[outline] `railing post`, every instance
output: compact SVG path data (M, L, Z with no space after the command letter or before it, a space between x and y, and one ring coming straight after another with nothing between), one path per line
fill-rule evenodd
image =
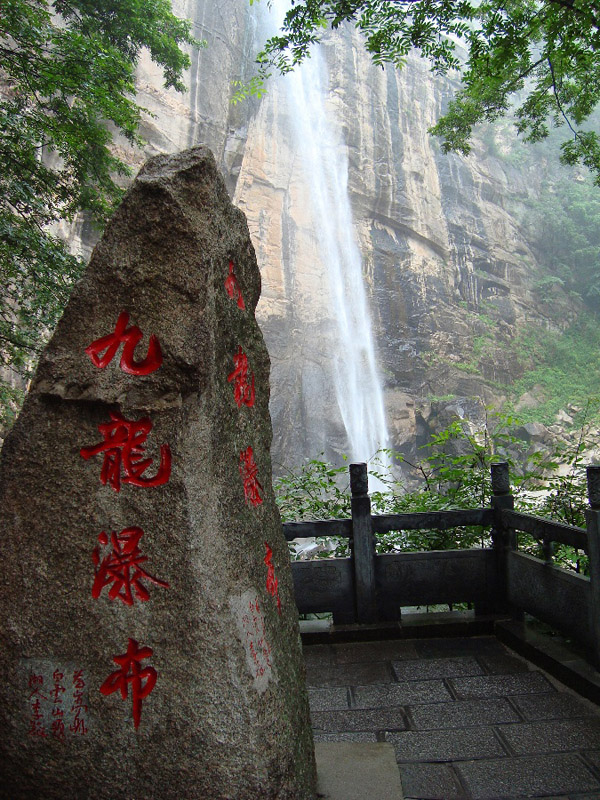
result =
M586 471L589 507L586 511L586 523L588 542L590 585L590 595L589 618L592 635L594 651L592 655L596 668L600 669L600 466L588 466Z
M497 583L494 610L501 613L507 611L510 607L508 592L508 555L510 550L516 549L516 538L514 530L508 528L504 523L502 511L506 509L514 510L514 498L510 490L509 466L507 462L498 462L490 465L491 473L491 482L493 495L491 501L495 519L492 534L496 563L496 579Z
M357 619L358 623L370 623L377 621L377 604L375 580L375 547L372 527L370 499L368 493L368 479L367 466L364 462L350 465L352 527L353 531L351 545L354 570L355 594Z

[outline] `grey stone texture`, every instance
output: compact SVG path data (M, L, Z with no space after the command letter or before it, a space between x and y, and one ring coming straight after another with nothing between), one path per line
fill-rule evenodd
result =
M518 696L512 699L513 704L527 721L585 717L596 713L597 707L586 701L571 694L560 694L554 691L550 693Z
M331 687L329 688L310 688L308 691L311 711L342 710L348 709L350 704L350 690L344 687Z
M347 732L325 733L318 731L314 731L314 742L376 742L377 738L375 732Z
M398 680L418 680L437 679L446 677L483 675L482 668L473 657L464 657L462 658L448 658L432 659L425 661L421 660L392 662L392 666Z
M462 701L417 705L411 708L411 716L414 727L418 730L438 730L483 725L494 725L520 721L518 714L504 697L488 700Z
M550 691L553 687L541 673L531 672L530 673L486 676L456 679L452 679L450 683L459 699L466 699L541 693Z
M367 663L345 663L340 665L322 666L307 664L307 686L339 686L355 684L380 684L392 682L392 674L390 666L379 662Z
M483 654L477 658L487 674L501 674L522 673L528 671L528 666L524 659L506 654L499 654L492 653L488 654Z
M343 686L310 689L316 741L387 741L394 746L405 800L522 800L533 797L543 800L600 800L600 708L553 683L524 659L518 658L492 636L487 637L409 640L312 646L303 648L314 672L325 667L329 681L346 682ZM350 667L369 665L385 670L393 665L393 680L365 685L352 683ZM483 674L450 677L448 673L465 670Z
M455 636L419 640L416 644L419 657L424 659L437 658L474 656L478 658L484 658L489 656L506 657L510 655L509 651L497 640L493 637L487 636L475 636L471 637Z
M359 642L351 644L341 644L332 646L336 664L360 662L393 661L406 659L410 660L418 658L418 653L414 641L408 640L390 640L392 641L369 642Z
M461 800L464 796L462 788L452 769L446 765L434 763L402 764L401 777L404 796L405 800L412 798L419 798L419 800Z
M398 733L386 733L386 740L394 744L398 762L440 761L444 762L462 759L488 758L505 756L506 752L491 727L479 727L475 728L455 729L450 734L447 730L431 731L409 731Z
M260 278L244 215L232 205L209 150L198 148L172 157L160 156L147 162L106 229L42 359L23 410L2 451L0 465L0 555L4 581L0 598L0 797L4 800L124 800L314 798L315 765L289 558L271 485L268 353L253 314L260 294ZM151 334L157 337L164 361L152 374L130 374L119 367L124 344L106 368L96 367L86 352L87 345L113 333L123 311L144 337L134 348L134 363L145 358ZM117 577L92 596L95 576L125 546L119 536L131 525L144 530L132 559L145 573L136 573L130 605L108 592L118 587ZM111 425L111 413L133 423L148 417L152 427L127 462L126 444L118 438L128 427L117 419L105 435L99 426ZM249 361L246 380L235 374L240 349ZM106 449L82 458L80 450L104 442ZM168 479L155 486L135 485L158 475ZM230 261L244 304L230 278ZM129 653L122 666L113 659ZM166 446L173 460L168 472ZM139 586L149 593L142 603Z
M593 765L596 769L600 771L600 750L590 751L585 753L585 756L588 762ZM600 742L597 744L600 745Z
M451 699L451 695L442 681L407 681L386 686L359 686L353 689L353 705L357 708L369 708L393 706L401 706L416 703L432 703Z
M405 730L407 726L406 719L399 709L387 709L360 710L332 711L311 712L313 728L318 731L331 732L342 730L347 731L364 730L368 731Z
M401 784L392 747L385 743L320 742L315 748L318 772L318 790L325 800L403 800Z
M502 729L502 734L514 752L518 754L544 754L581 749L590 749L600 744L600 719L596 718L584 719L554 720L542 722L505 725Z
M458 771L473 796L479 800L497 800L501 798L536 797L547 795L595 790L599 788L598 781L575 754L557 754L550 756L482 761L464 762L456 766Z

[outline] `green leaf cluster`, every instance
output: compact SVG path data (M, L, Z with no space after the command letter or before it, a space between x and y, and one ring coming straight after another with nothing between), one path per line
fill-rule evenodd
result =
M527 220L540 261L550 274L538 280L537 287L542 292L552 288L551 284L560 281L566 291L574 292L582 298L590 310L600 314L600 189L580 183L567 181L556 181L551 184L544 184L535 200L531 202L527 215Z
M282 476L275 479L275 489L281 517L284 522L314 519L343 518L350 515L350 503L348 475L346 466L336 467L325 461L317 459L309 459L297 470L289 470Z
M594 406L588 407L589 398L600 397L600 333L594 317L576 323L562 333L532 326L521 332L512 345L516 358L526 365L523 376L507 389L512 397L517 399L527 392L535 393L538 403L535 408L519 410L519 415L526 421L538 421L548 424L555 423L557 411L573 406L588 410L582 416L591 414Z
M346 21L354 24L364 37L366 48L377 65L405 66L407 55L415 48L437 74L460 73L461 87L431 132L443 139L442 150L469 153L473 126L503 116L516 101L516 128L526 141L537 142L548 135L551 126L568 128L568 137L563 142L561 160L568 164L582 163L593 172L595 182L600 186L600 140L595 130L583 127L600 98L600 4L593 0L413 0L295 0L286 16L281 33L269 39L257 59L259 80L268 78L273 70L285 74L310 55L310 47L321 39L326 27L336 28Z
M585 467L590 449L598 444L598 435L591 423L597 402L591 400L587 405L579 436L574 444L557 446L553 452L532 451L528 443L515 435L521 421L508 413L490 412L484 425L477 429L466 419L456 419L423 447L424 457L413 464L392 451L381 451L369 464L369 474L380 488L371 492L372 513L377 514L411 513L489 507L492 495L490 464L507 460L511 469L511 479L516 508L571 525L584 526L587 501ZM300 469L274 481L276 496L284 521L315 519L346 518L350 516L350 498L345 469L313 458ZM476 525L448 530L403 530L375 536L377 553L407 551L442 550L490 546L490 532ZM584 554L562 545L556 548L555 562L566 568L585 573L587 560ZM397 479L383 465L393 458L420 478L420 489L408 488L406 482ZM525 551L543 559L542 543L522 534L519 545ZM341 539L330 555L347 556L347 542ZM320 552L319 557L329 556L330 552Z
M117 180L129 171L111 147L115 131L134 144L141 143L137 131L142 110L135 101L135 70L142 48L148 49L153 60L162 68L166 86L183 91L182 74L191 61L180 45L201 45L191 36L190 23L173 16L169 0L19 0L3 0L0 21L0 276L3 289L0 299L0 363L24 372L62 311L72 284L82 272L82 262L70 254L50 226L62 220L70 222L80 211L101 226L123 194Z

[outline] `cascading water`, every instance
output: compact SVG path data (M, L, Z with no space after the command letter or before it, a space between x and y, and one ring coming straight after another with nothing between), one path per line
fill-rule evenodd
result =
M340 124L326 103L329 88L326 63L319 49L315 46L310 59L291 73L279 79L285 88L289 111L289 126L295 137L297 150L310 191L310 200L321 267L327 274L329 289L328 307L335 321L331 359L336 398L341 418L347 434L350 459L367 461L380 448L387 445L387 432L383 396L378 373L368 307L362 272L362 260L356 240L348 191L348 159ZM280 27L290 0L272 0L271 24Z

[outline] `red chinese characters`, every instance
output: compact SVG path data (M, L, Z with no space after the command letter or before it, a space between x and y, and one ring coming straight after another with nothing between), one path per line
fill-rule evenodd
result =
M273 554L271 549L267 542L265 542L266 554L264 562L267 567L267 573L266 586L268 593L276 599L279 613L281 614L281 601L278 592L278 580L275 575L274 565L273 565L272 560Z
M65 738L65 731L63 701L62 695L66 693L66 688L62 684L65 674L56 668L53 673L53 686L50 695L53 702L52 711L52 726L51 724L52 735L63 742Z
M254 459L253 449L250 445L246 450L240 452L239 469L243 484L245 499L254 506L262 504L263 500L261 493L264 490L258 480L258 468Z
M81 448L79 453L86 461L98 455L103 455L100 480L118 493L123 482L140 487L156 487L166 484L170 477L172 460L169 444L160 445L160 462L153 475L146 474L155 459L147 456L145 442L153 427L149 416L129 421L118 411L110 411L110 421L97 426L103 440L97 444ZM98 544L91 553L95 569L92 596L97 600L106 587L110 601L119 600L125 605L133 606L136 599L144 603L150 598L147 583L166 588L170 585L154 577L141 566L147 561L139 546L145 531L133 525L109 536L103 531L98 537ZM84 350L95 366L102 369L108 366L122 346L120 365L121 371L137 376L149 375L161 367L163 359L159 338L151 334L145 358L135 361L135 351L142 339L143 333L137 326L129 324L129 312L123 311L119 315L113 332L92 342ZM143 700L153 691L158 672L152 667L141 664L154 653L150 647L140 647L135 639L129 638L127 653L112 658L120 667L108 676L99 689L104 696L119 691L125 700L131 687L134 727L139 728ZM71 732L83 734L87 733L84 698L85 683L82 671L76 671L73 677L73 699Z
M155 476L150 479L142 475L153 462L152 458L145 458L143 445L152 428L152 423L147 416L136 421L126 420L118 411L110 411L111 422L101 424L97 427L104 438L99 444L82 448L79 453L85 460L104 452L104 458L101 474L101 483L108 484L119 493L122 482L142 487L151 487L163 485L169 480L171 469L171 452L167 443L160 446L160 466ZM121 479L121 469L124 475Z
M234 271L234 265L232 259L229 262L229 273L225 281L225 288L229 297L237 302L237 306L242 310L245 310L245 305L240 286Z
M243 615L242 620L243 629L246 637L246 646L252 662L252 670L254 674L254 678L260 678L266 673L270 673L272 669L271 656L271 648L266 638L264 622L264 618L260 609L258 597L248 603L248 612Z
M138 376L150 374L160 367L163 359L159 341L156 336L151 335L146 357L140 361L134 361L134 351L142 338L142 331L136 326L127 327L129 320L129 312L123 311L119 316L113 333L96 340L84 349L96 367L105 368L113 359L122 343L123 349L120 362L121 371Z
M63 743L70 737L87 734L87 707L85 699L86 685L83 670L74 670L71 686L67 676L69 672L68 666L54 665L43 673L41 669L30 674L28 682L30 715L28 732L30 736L46 739L52 738Z
M73 703L71 710L73 717L69 730L75 734L86 735L88 730L86 724L86 716L88 709L84 702L84 698L85 682L83 674L83 670L75 670L73 676Z
M97 600L105 587L111 586L108 595L111 600L119 599L125 604L130 606L134 605L134 595L142 602L149 600L150 596L142 581L144 580L167 589L169 584L150 575L140 565L148 559L142 554L138 544L145 532L140 528L135 526L123 529L120 533L112 532L110 539L112 551L101 560L100 547L96 547L91 556L97 569L91 595ZM107 534L103 531L98 538L99 545L106 546L109 542Z
M252 372L250 382L248 375L248 358L239 345L237 352L234 356L234 369L227 377L228 382L233 383L234 395L234 399L239 409L243 404L251 408L254 405L255 397L254 374Z
M103 695L109 695L119 690L123 700L127 699L130 685L132 696L134 728L138 728L141 720L142 702L151 692L156 684L157 676L157 671L151 666L142 667L140 662L152 656L153 650L149 647L139 647L138 642L130 637L128 645L127 653L112 658L121 668L110 674L99 689Z
M43 675L32 673L29 678L28 685L30 690L29 701L31 714L30 719L29 735L35 737L46 738L47 735L44 722L44 716L42 708L42 701L47 701L47 696L42 693L42 689L44 680Z

